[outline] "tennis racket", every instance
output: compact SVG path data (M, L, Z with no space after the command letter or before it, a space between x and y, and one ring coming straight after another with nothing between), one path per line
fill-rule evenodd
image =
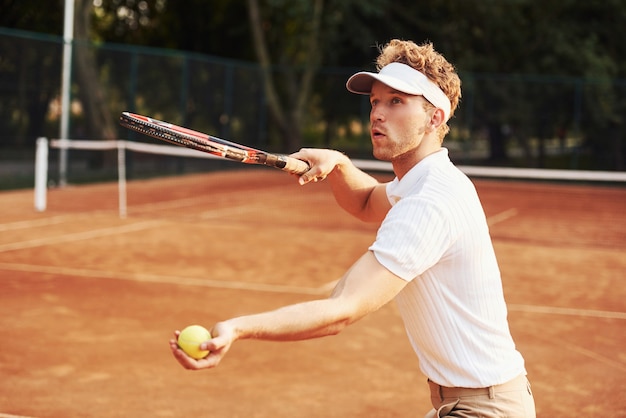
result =
M211 154L215 156L247 164L256 164L265 165L295 174L302 174L311 168L306 162L288 156L273 154L232 142L176 125L148 117L128 112L122 112L119 123L124 127L151 137L162 140L181 146Z

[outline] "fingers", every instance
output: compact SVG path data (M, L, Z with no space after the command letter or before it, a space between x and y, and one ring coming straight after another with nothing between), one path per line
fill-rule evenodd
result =
M217 366L223 357L223 353L219 350L210 352L206 357L197 360L189 356L180 348L175 340L170 340L169 345L170 345L170 349L174 357L182 367L188 370L199 370L213 368Z
M325 180L330 173L334 170L337 165L341 163L345 158L344 154L334 150L324 149L318 149L304 148L290 156L306 161L311 168L299 177L299 184L302 185L312 182L319 182Z
M312 182L317 182L325 180L332 168L329 170L325 168L325 161L320 157L321 153L317 150L307 149L303 149L291 156L301 159L307 162L311 168L299 177L298 181L300 185L303 185Z
M325 180L326 176L326 175L321 173L315 174L312 173L313 170L310 170L298 178L299 184L302 185L306 184L312 181L317 182Z
M300 149L300 150L294 153L290 154L290 158L291 157L305 161L308 161L310 157L311 151L311 149L303 148Z
M185 369L192 370L210 369L216 367L221 361L232 343L228 338L218 336L220 333L213 328L212 333L215 337L200 344L200 349L203 350L209 351L209 354L205 357L201 359L195 359L187 355L178 345L177 339L180 334L178 330L174 332L174 338L169 341L170 349L174 357Z
M290 155L291 157L299 159L307 162L311 168L306 172L299 177L298 181L300 185L306 184L312 181L315 182L321 181L325 179L327 174L324 174L320 167L321 162L319 158L319 150L316 150L304 148L299 151Z

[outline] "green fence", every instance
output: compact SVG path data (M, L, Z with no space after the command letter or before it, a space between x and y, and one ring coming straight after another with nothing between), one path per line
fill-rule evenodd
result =
M149 115L240 142L281 152L296 151L283 148L267 110L260 70L256 64L170 50L119 45L73 42L70 138L95 140L113 137L149 142L120 128L117 123L119 112L126 110ZM446 144L456 162L465 164L624 171L626 154L624 116L626 112L626 80L462 73L463 99L451 124L452 132ZM31 169L36 137L59 138L62 38L0 27L0 188L31 186ZM361 157L370 154L367 127L369 107L367 97L349 94L345 89L345 81L357 68L323 69L316 76L314 93L303 125L305 146L333 147ZM107 166L108 157L74 153L70 157L84 162L85 169ZM185 172L187 163L169 163L175 172ZM132 157L130 176L142 176L140 172L134 173ZM84 174L86 180L99 177Z

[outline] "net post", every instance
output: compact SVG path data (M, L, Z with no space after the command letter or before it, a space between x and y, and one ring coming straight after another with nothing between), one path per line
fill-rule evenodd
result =
M73 43L74 31L75 0L65 0L64 18L62 68L61 81L61 107L60 138L65 139L69 138L69 129L71 92ZM59 186L63 187L67 186L67 177L68 149L61 146L59 154Z
M47 206L47 185L48 163L48 140L44 137L38 137L36 143L35 167L34 204L35 210L39 212L45 211Z
M119 217L123 219L127 217L127 203L126 180L126 165L125 152L126 146L125 141L121 140L117 140L118 160L118 195Z

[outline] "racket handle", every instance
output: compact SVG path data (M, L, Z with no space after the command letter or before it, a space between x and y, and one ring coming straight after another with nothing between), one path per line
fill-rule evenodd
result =
M283 155L268 155L267 159L266 164L294 174L303 174L311 168L307 162L287 156Z

